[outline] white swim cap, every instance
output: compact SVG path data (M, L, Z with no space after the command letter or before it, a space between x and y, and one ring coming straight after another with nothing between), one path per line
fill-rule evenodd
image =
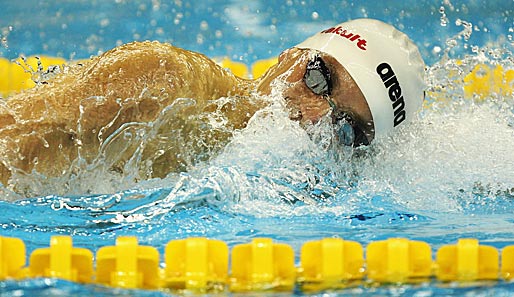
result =
M346 69L362 92L369 106L374 122L375 138L383 136L402 123L408 122L421 106L424 98L424 63L417 47L405 34L399 31L392 26L377 20L369 19L356 19L319 32L295 47L303 49L314 49L328 54L335 58Z

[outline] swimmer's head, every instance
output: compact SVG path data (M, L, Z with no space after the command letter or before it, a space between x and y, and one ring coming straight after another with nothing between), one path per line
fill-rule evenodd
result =
M301 49L313 49L333 56L348 72L363 93L372 115L375 138L386 134L410 120L421 106L424 98L424 63L416 45L403 33L399 31L392 26L377 20L367 19L356 19L322 31L296 46ZM305 81L308 83L308 76Z
M339 124L337 133L345 144L361 145L370 143L374 138L381 137L411 120L422 104L424 96L424 63L416 46L407 36L393 27L378 20L366 19L356 19L322 31L309 38L292 49L285 51L280 57L276 72L286 76L286 81L291 82L291 88L284 93L288 104L300 114L299 120L315 122L324 113L331 111L333 122Z

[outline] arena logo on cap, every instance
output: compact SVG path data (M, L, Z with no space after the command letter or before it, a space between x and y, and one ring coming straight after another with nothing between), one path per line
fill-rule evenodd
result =
M384 62L377 66L376 71L379 75L384 85L388 90L389 97L392 102L392 106L394 111L394 127L395 127L404 121L406 117L405 108L405 102L402 94L402 90L394 72L392 68L389 64Z
M323 31L319 32L322 33L327 34L329 33L336 34L353 42L356 42L357 47L362 50L366 51L367 41L358 34L353 33L348 31L340 26L337 27L332 27Z

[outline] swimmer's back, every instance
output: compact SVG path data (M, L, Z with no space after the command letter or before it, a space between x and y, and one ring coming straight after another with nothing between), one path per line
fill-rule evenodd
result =
M116 48L82 63L70 66L65 72L44 84L5 99L5 108L0 113L0 148L3 152L1 174L1 181L5 184L10 176L9 172L13 167L24 172L30 172L35 169L42 174L53 176L61 175L77 157L79 153L84 160L90 161L97 157L101 143L125 123L140 122L149 122L155 120L161 112L178 98L192 98L197 104L184 112L184 115L203 112L213 108L209 100L227 96L245 96L251 87L251 83L233 76L204 55L177 48L169 44L154 42L133 42ZM242 128L257 107L250 106L250 113L241 111L236 108L225 110L234 128ZM152 170L153 176L162 176L177 167L180 162L170 151L168 158L160 161L170 162ZM214 137L211 141L220 141ZM249 108L242 106L243 110Z

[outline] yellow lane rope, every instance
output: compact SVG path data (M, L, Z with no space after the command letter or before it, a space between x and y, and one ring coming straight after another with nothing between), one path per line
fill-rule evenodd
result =
M486 280L514 280L514 245L505 247L501 250L501 264L499 250L491 246L481 245L477 239L469 238L459 239L456 244L440 246L433 259L431 246L427 242L396 238L371 242L364 249L360 243L339 238L326 238L304 243L300 249L299 264L295 266L295 252L290 245L276 242L269 238L255 238L251 242L236 245L230 250L224 241L200 237L172 240L166 243L162 265L158 250L153 246L139 245L137 237L127 236L118 237L115 245L99 247L94 258L92 252L85 248L74 247L70 236L52 236L49 247L33 250L27 266L25 243L19 238L0 237L0 280L11 279L17 280L41 277L58 278L80 283L93 283L122 288L185 290L199 292L215 291L219 292L292 291L297 288L305 292L332 289L338 289L368 284L415 283L432 281L469 283Z

